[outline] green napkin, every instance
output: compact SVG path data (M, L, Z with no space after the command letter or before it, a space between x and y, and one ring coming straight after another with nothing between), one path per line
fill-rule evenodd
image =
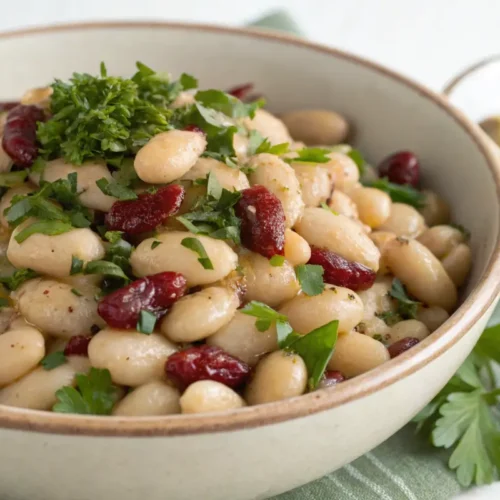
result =
M415 425L409 424L374 450L341 469L311 483L276 497L273 500L449 500L459 493L461 488L453 473L447 467L447 454L435 448L415 433ZM252 27L279 30L301 35L300 29L293 19L285 12L277 11L248 24ZM500 306L489 324L500 322Z

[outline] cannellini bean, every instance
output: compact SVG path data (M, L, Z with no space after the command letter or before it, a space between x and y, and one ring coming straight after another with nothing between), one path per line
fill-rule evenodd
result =
M445 270L457 287L461 286L464 283L472 265L472 253L470 247L463 243L458 245L442 260L442 264Z
M332 152L327 155L332 159L327 163L322 164L322 166L329 169L335 179L335 187L343 192L348 193L356 186L359 181L359 170L355 162L347 155L339 152Z
M74 275L58 279L60 282L65 283L69 285L80 292L84 290L89 290L93 293L95 293L95 287L99 286L103 278L102 275L96 274L87 275L81 274Z
M64 386L75 386L75 375L79 373L86 373L90 367L89 361L86 357L76 356L71 356L66 363L51 370L46 370L42 367L37 368L15 382L0 390L0 404L17 407L38 410L50 410L57 400L55 392Z
M70 275L72 255L86 262L104 258L105 250L102 242L98 235L88 228L79 228L57 235L51 236L39 233L33 234L21 243L15 241L15 236L23 229L33 223L34 219L30 219L17 227L12 234L7 251L7 256L10 262L17 268L29 268L40 273L56 277L66 277Z
M363 302L364 310L364 320L369 319L376 314L388 311L396 310L393 301L389 294L392 284L392 279L388 278L384 278L376 281L371 288L358 292L358 295Z
M370 238L375 244L379 250L381 255L379 262L379 267L378 274L382 276L391 273L387 265L385 254L385 248L388 242L389 242L396 238L396 236L394 233L385 231L375 231L370 234Z
M302 214L304 207L304 203L299 183L294 171L287 163L275 155L263 153L252 157L249 163L249 166L256 169L249 177L251 185L263 185L269 190L281 201L285 214L287 227L292 227Z
M341 371L348 378L362 374L382 364L390 359L387 348L380 342L367 335L354 332L338 337L333 355L328 364L328 369Z
M45 354L45 340L42 334L34 328L27 326L25 327L8 331L0 336L0 387L10 384L30 371L38 364Z
M424 245L439 259L441 259L450 253L454 247L463 242L465 239L463 232L456 228L446 225L440 225L429 228L418 237L418 241Z
M302 217L295 225L296 232L306 239L309 244L319 247L328 249L336 253L349 260L361 263L376 271L378 270L380 254L379 250L356 222L343 215L336 215L329 211L322 208L306 208Z
M184 91L179 93L179 94L176 98L170 105L171 108L175 109L188 106L195 103L195 99L194 94L190 91Z
M240 408L245 406L245 402L237 393L227 386L219 382L208 380L202 380L194 383L189 386L180 398L181 413L186 414L204 413L225 411Z
M9 172L13 164L12 160L9 155L5 152L1 143L1 135L0 137L0 173L2 173ZM3 216L3 211L2 214Z
M161 323L161 331L168 339L174 342L194 342L205 338L211 335L228 323L234 315L240 304L239 299L235 291L228 288L213 286L186 296L182 298L174 304Z
M316 207L325 202L331 195L333 187L333 180L329 171L321 166L313 164L295 162L291 165L294 170L299 183L305 205L308 206Z
M23 284L16 293L17 303L20 312L28 322L32 324L43 332L57 337L68 338L77 335L89 334L93 324L101 325L105 324L97 313L97 303L94 297L98 290L97 286L78 290L81 296L76 295L72 292L73 286L53 280L36 278Z
M163 132L156 135L145 145L138 151L134 161L134 167L139 178L147 183L160 184L168 183L183 176L189 169L193 167L200 156L204 151L207 143L204 134L196 132L179 130L172 130L167 132Z
M247 288L245 298L248 301L254 300L264 302L270 306L274 307L294 297L300 291L300 286L297 280L293 266L287 260L280 266L273 267L267 258L255 253L248 253L240 258L240 263L242 272L246 279L246 284Z
M427 337L430 333L430 332L426 325L422 322L412 319L401 321L392 326L391 330L389 334L386 338L391 346L394 343L407 337L417 338L420 342Z
M422 193L425 196L424 207L420 209L420 212L424 218L425 222L428 226L447 224L450 220L450 208L446 202L435 193L433 191L423 190Z
M11 206L11 202L14 196L21 195L25 195L34 192L36 188L28 184L23 184L23 185L11 188L3 195L0 201L0 222L3 227L8 228L9 224L5 217L4 212L7 208Z
M285 232L285 247L284 245L285 259L293 266L295 266L307 263L311 256L311 248L305 239L295 232L290 229L286 229Z
M389 338L391 327L386 324L384 320L376 316L373 316L368 319L365 319L356 326L355 331L373 338L376 336L386 340Z
M345 118L335 112L321 109L305 109L285 113L280 117L287 127L294 140L302 141L308 145L323 145L321 144L333 145L344 142L349 132L349 125Z
M80 193L79 199L83 206L105 212L109 211L113 204L118 199L104 194L97 185L96 181L103 178L112 183L113 179L110 172L104 163L92 162L88 162L79 166L67 163L62 158L47 162L42 175L35 173L30 174L30 180L39 186L40 178L51 183L61 179L66 179L70 173L77 173L77 192Z
M409 292L426 305L443 307L447 311L452 311L457 301L457 289L438 259L423 245L415 240L409 240L402 238L396 238L388 243L385 252L388 266L392 271L407 287Z
M91 365L96 368L106 369L110 371L113 382L122 385L135 387L143 385L153 380L162 378L164 374L164 368L167 358L177 350L175 346L160 334L154 333L147 335L131 330L122 330L106 328L96 334L92 339L89 345L88 352Z
M292 140L285 124L279 119L267 111L259 108L255 113L254 119L246 118L242 121L248 130L256 130L264 137L268 139L272 145L284 143L291 143Z
M369 187L361 187L350 192L350 196L356 205L359 215L359 219L365 224L374 229L379 227L387 221L391 213L391 208L392 202L390 196L386 193L378 189Z
M206 339L207 344L217 346L230 354L252 366L255 366L260 358L265 354L278 349L276 329L274 325L264 332L259 331L255 326L256 318L237 311L229 323L228 323L215 333Z
M226 242L205 236L194 235L194 233L173 231L157 235L153 238L149 238L140 243L131 256L130 260L133 272L136 276L141 277L168 271L173 271L181 273L185 276L189 287L213 283L223 278L236 268L238 263L238 257ZM189 248L184 247L181 243L186 238L196 238L201 242L212 264L214 269L204 269L198 260L199 255ZM151 248L153 241L159 241L163 244Z
M48 107L50 102L50 98L53 93L53 88L49 86L45 87L33 88L26 91L21 98L21 105L37 105L41 107Z
M115 416L159 416L180 413L180 395L178 390L168 385L162 381L156 380L136 388L125 396L113 409L112 414Z
M249 183L247 178L243 172L237 169L231 168L224 163L211 158L199 158L193 167L183 176L181 180L188 180L193 181L197 179L204 178L210 173L213 173L222 187L230 191L240 191L249 187Z
M401 203L393 203L391 209L390 216L383 224L378 227L379 230L392 232L398 236L410 238L414 238L420 235L426 228L425 222L423 217L416 209L409 205Z
M246 162L248 159L248 151L249 141L248 137L243 136L242 134L236 133L233 137L233 147L235 151L238 161L242 163Z
M428 307L420 307L417 313L417 320L425 324L429 331L432 332L441 326L449 317L448 312L441 307L437 306L432 306Z
M335 189L332 195L328 204L329 208L338 214L357 220L359 216L357 207L353 200L347 195L341 191L337 189Z
M305 392L307 383L307 370L304 361L300 356L282 350L278 350L270 354L260 361L256 368L254 376L252 380L247 387L245 394L245 398L250 405L266 403L285 399L300 395Z
M280 313L285 314L294 330L300 333L305 334L334 320L339 320L339 325L338 329L340 333L346 333L353 329L363 318L363 303L360 297L354 292L346 288L327 285L321 294L314 296L308 296L304 294L299 295L283 305L280 309Z

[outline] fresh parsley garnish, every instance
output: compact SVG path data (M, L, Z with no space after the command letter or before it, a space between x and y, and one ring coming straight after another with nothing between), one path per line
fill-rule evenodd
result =
M72 288L71 291L74 295L80 297L84 295L78 290L74 288Z
M41 364L44 369L48 371L58 367L66 362L66 357L63 351L56 351L46 356L41 360Z
M399 313L392 311L382 311L384 312L375 313L375 316L384 321L388 326L392 326L399 322L403 319L400 315Z
M245 103L235 97L220 90L211 89L211 90L198 91L195 96L196 101L200 103L206 108L212 109L232 118L243 118L248 117L253 118L257 109L263 106L265 102L262 100L258 100L251 103Z
M149 335L153 333L157 318L154 314L150 312L145 310L141 310L139 316L136 328L138 332Z
M101 274L105 276L119 279L126 283L130 282L130 279L120 266L112 262L104 260L100 260L96 261L91 261L87 263L84 270L84 274L88 275L91 274Z
M355 149L352 149L346 153L347 156L353 160L357 167L360 175L361 177L365 172L365 167L366 163L362 154L359 150Z
M8 188L18 186L23 184L28 175L28 171L26 169L24 170L16 171L0 173L0 187L6 187Z
M38 277L38 273L30 269L20 269L15 271L11 276L0 277L0 283L4 284L8 289L14 291L26 281L33 279Z
M280 156L285 154L289 152L289 143L283 143L272 145L268 139L262 136L259 132L255 130L251 130L249 133L248 150L248 155L252 156L256 154L265 153L274 154Z
M191 232L195 234L207 235L213 238L220 239L227 239L232 240L235 244L240 244L240 220L235 214L234 207L241 197L241 192L231 192L221 187L213 173L209 173L207 183L207 194L199 199L189 212L175 218L180 222Z
M151 245L151 248L152 250L156 248L160 245L162 244L162 242L157 240L154 240Z
M198 261L202 265L204 269L213 270L214 268L212 263L203 245L199 239L191 237L187 237L189 238L185 238L181 241L181 245L191 250L199 255Z
M84 261L73 255L72 258L71 266L70 271L70 275L73 275L81 273L83 269Z
M500 391L494 373L498 368L498 361L500 357L500 324L485 330L474 350L458 371L440 392L414 419L419 430L429 435L434 446L452 450L448 464L450 468L456 471L458 481L463 486L468 486L474 483L479 485L491 482L500 476L500 417L498 410Z
M43 220L39 221L36 221L24 228L17 234L14 237L18 243L22 243L32 235L35 234L42 234L52 236L61 234L72 230L74 227L69 223L56 220Z
M255 301L251 301L240 310L241 313L257 318L255 325L259 331L263 332L269 329L274 324L276 324L278 337L278 344L286 338L292 331L291 327L286 316L279 313L262 302Z
M56 392L57 401L52 410L59 413L71 413L93 415L109 415L119 396L118 388L112 384L110 372L106 369L101 369L91 368L88 375L82 374L76 374L76 388L69 386L64 386Z
M323 277L324 271L323 267L319 265L306 264L296 266L295 271L298 280L304 293L310 296L320 295L324 289L324 284Z
M272 267L280 267L284 264L285 260L285 257L281 255L273 255L269 261Z
M420 302L413 300L409 297L403 284L399 279L395 278L392 283L389 295L397 301L397 313L404 319L415 319L418 311L418 307L422 304Z
M100 190L106 195L111 196L123 201L130 200L134 200L138 198L137 194L132 190L125 186L117 182L109 182L106 178L102 178L98 180L97 179L96 183Z
M332 159L328 156L331 152L331 150L324 148L313 147L305 148L296 151L298 156L287 161L292 162L301 162L324 163L328 163Z
M393 202L408 204L416 208L422 208L425 203L425 196L419 191L409 185L402 185L389 182L386 178L383 178L366 184L367 186L376 188L385 192L390 196Z

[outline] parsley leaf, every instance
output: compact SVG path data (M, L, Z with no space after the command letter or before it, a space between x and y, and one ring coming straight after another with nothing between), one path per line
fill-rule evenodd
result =
M139 316L136 328L138 332L149 335L153 333L157 318L154 314L150 312L145 310L141 310Z
M64 386L55 393L58 401L53 407L53 412L66 413L72 413L94 415L109 415L119 396L117 387L112 384L110 373L107 369L101 369L91 368L88 375L82 374L76 374L76 388L69 386Z
M366 184L367 186L376 188L385 192L390 196L393 202L405 203L418 209L423 207L425 203L425 196L419 191L408 185L401 185L389 182L385 177Z
M397 311L400 316L404 319L415 319L418 311L418 307L422 304L420 302L410 299L407 294L405 288L402 283L399 279L395 278L392 283L389 295L397 301Z
M285 257L281 255L273 255L269 261L272 267L280 267L284 264L285 260Z
M205 107L212 109L232 118L243 118L248 117L253 118L257 109L261 107L265 103L262 101L255 101L251 103L244 103L235 97L220 90L210 89L212 90L198 91L195 96L195 99Z
M295 270L297 277L302 289L307 295L312 296L318 295L322 293L324 289L324 284L323 277L324 271L323 267L319 265L306 264L296 266Z
M46 356L41 360L41 364L44 369L48 371L53 369L65 363L67 359L63 351L56 351Z
M259 132L255 130L251 130L249 133L248 150L248 156L252 156L256 154L265 153L274 154L280 156L285 154L289 152L289 143L282 143L274 145L271 145L269 139L263 137Z
M18 186L23 184L28 174L28 170L19 170L21 171L16 171L0 173L0 187L13 187Z
M298 156L287 161L292 162L301 162L324 163L328 163L332 159L328 156L331 150L325 148L311 147L309 148L304 148L296 151Z
M291 327L289 327L287 317L280 314L272 308L261 302L255 301L251 301L242 308L240 312L247 315L252 316L257 318L256 327L259 331L263 332L269 329L273 323L282 324L281 329L282 336L278 333L278 343L281 337L284 339L291 331ZM288 327L283 328L283 324L287 324ZM288 330L289 331L285 334L284 330Z
M24 282L34 278L38 277L38 273L30 269L20 269L15 271L12 275L0 278L0 283L4 284L9 290L15 290L21 286Z
M162 244L162 242L157 240L154 240L151 245L151 249L153 250L154 249L160 245Z
M96 184L102 192L106 195L111 196L123 201L128 200L135 200L139 197L134 191L122 185L117 182L109 182L106 178L102 178L98 180L97 179Z
M359 150L353 149L352 149L345 154L352 159L358 168L358 170L361 177L365 172L365 167L366 163L362 154Z
M71 291L74 295L80 297L84 295L78 290L74 288L72 288Z
M73 255L72 254L72 259L70 271L70 275L73 275L81 273L83 269L84 261Z
M44 220L40 221L37 221L22 229L19 233L15 235L15 239L18 243L22 243L32 235L35 234L41 234L53 236L54 235L58 235L70 231L74 229L72 225L68 223L60 221L54 220Z
M181 241L181 245L193 251L199 255L199 259L198 260L205 270L206 269L213 270L214 268L212 263L203 245L199 239L190 237L189 238L185 238Z
M131 280L129 278L125 273L121 267L115 263L103 260L97 260L88 262L84 270L84 274L88 275L91 274L101 274L109 277L113 277L122 280L127 283Z

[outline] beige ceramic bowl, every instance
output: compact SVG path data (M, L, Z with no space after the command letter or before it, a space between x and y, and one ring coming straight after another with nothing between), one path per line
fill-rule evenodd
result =
M440 390L472 349L495 305L500 279L499 230L500 169L498 160L487 148L477 128L435 94L398 75L376 65L338 51L285 36L203 26L128 23L63 26L0 36L0 59L3 69L0 81L0 97L14 98L30 87L46 84L54 77L68 77L73 70L96 73L101 60L107 61L109 73L131 74L135 60L175 74L185 71L200 76L202 86L224 87L254 81L276 111L308 107L332 108L348 117L356 125L358 145L374 163L392 151L403 148L415 151L423 162L425 183L447 197L452 205L455 219L471 230L475 264L462 306L439 330L409 352L371 372L332 388L284 401L221 414L151 418L108 418L72 416L0 407L0 495L2 499L31 500L125 500L262 499L311 481L357 458L397 431Z

